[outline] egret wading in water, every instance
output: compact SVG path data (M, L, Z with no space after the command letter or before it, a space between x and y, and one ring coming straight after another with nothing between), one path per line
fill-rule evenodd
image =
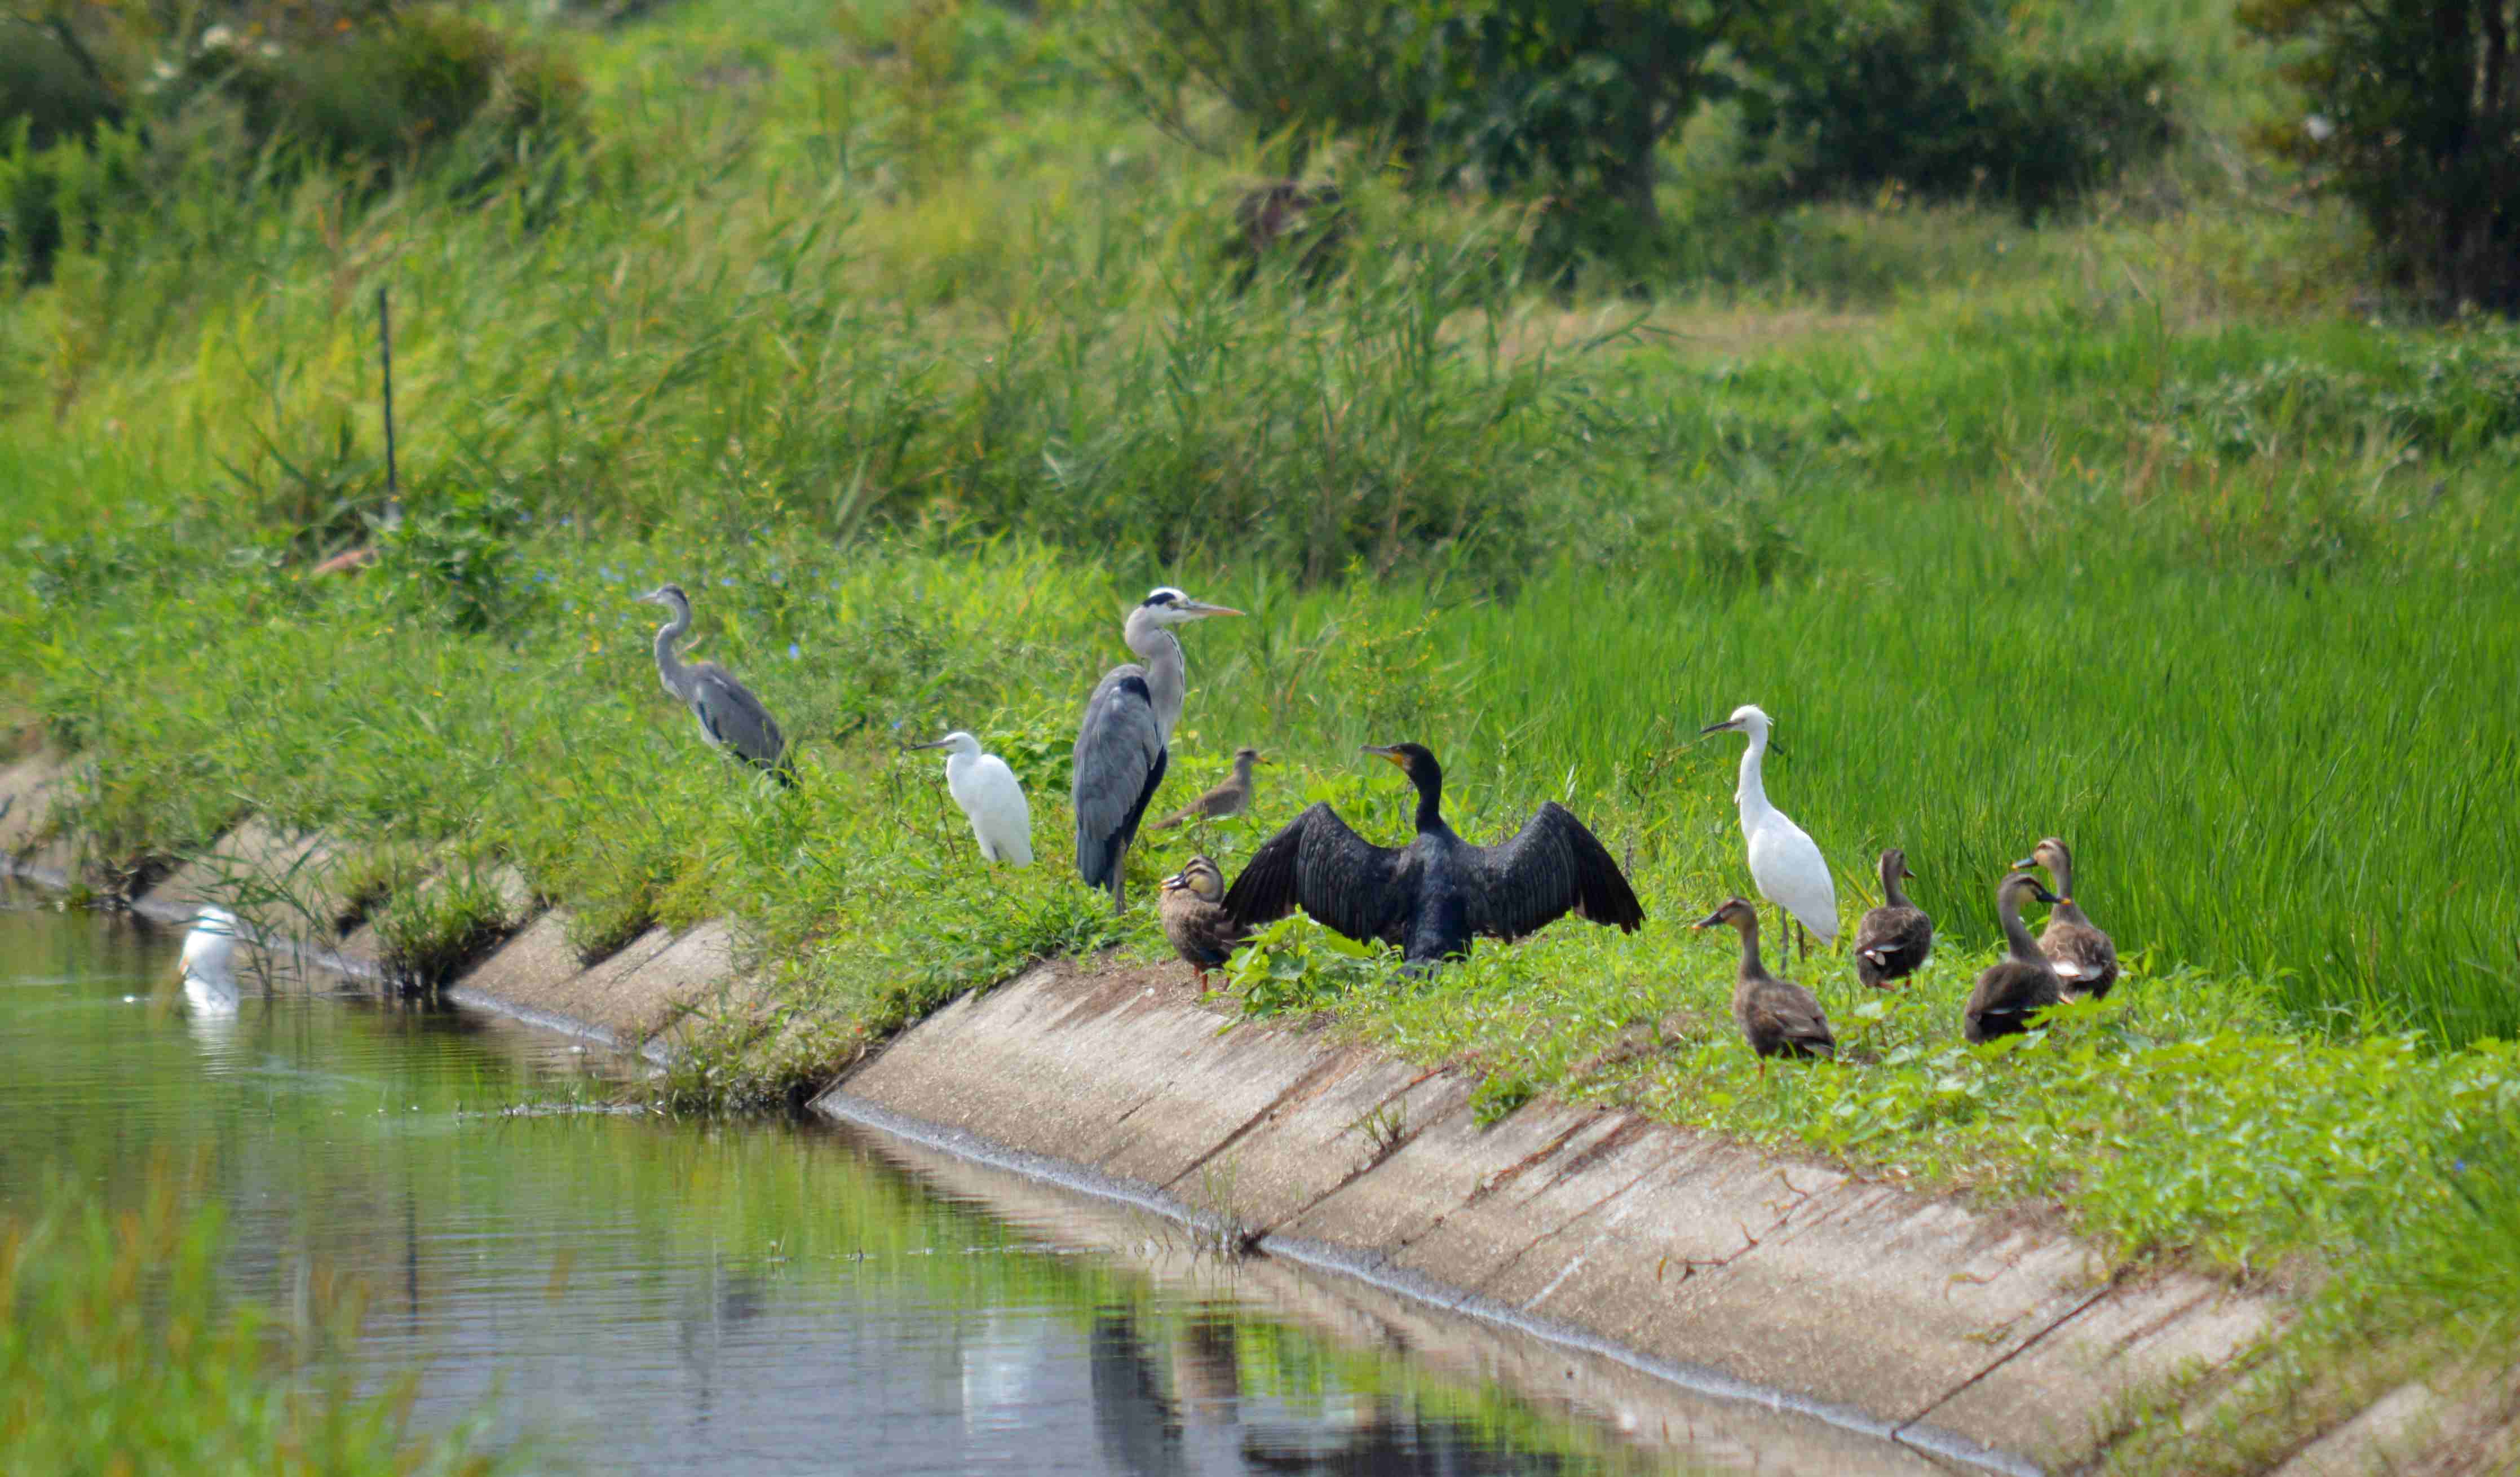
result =
M655 633L653 650L660 682L667 693L690 707L708 742L770 774L782 786L794 787L794 774L786 759L786 743L778 724L751 691L713 661L703 660L686 664L675 654L675 646L689 631L693 617L689 599L679 585L669 583L637 598L637 602L661 605L671 614L668 622Z
M933 742L910 745L913 750L946 749L945 769L949 793L968 818L984 860L1022 868L1032 863L1028 802L1012 770L999 757L984 753L978 740L968 732L956 731Z
M1885 988L1889 982L1906 978L1923 965L1931 954L1933 939L1932 919L1909 901L1900 882L1914 875L1906 866L1903 849L1889 847L1879 857L1880 875L1884 891L1884 903L1867 912L1860 920L1854 944L1858 979L1868 988Z
M1125 857L1168 763L1168 742L1184 709L1187 669L1182 647L1170 628L1209 616L1244 614L1240 610L1194 601L1176 588L1159 586L1131 610L1124 625L1124 642L1145 662L1121 664L1106 673L1088 699L1075 745L1072 778L1076 866L1086 884L1109 890L1116 914L1125 910Z
M2014 867L2026 871L2036 866L2045 867L2052 878L2057 898L2038 942L2067 991L2095 1000L2104 998L2120 976L2120 966L2111 937L2092 924L2074 898L2073 860L2063 840L2050 836L2039 842L2031 858L2015 862Z
M188 1006L199 1010L215 1013L235 1012L240 1007L240 991L231 970L239 924L233 914L214 906L204 906L198 911L183 945L178 966L182 991Z
M1207 989L1207 971L1222 967L1246 937L1222 907L1225 882L1217 866L1204 855L1193 855L1177 873L1161 880L1157 910L1167 937L1183 960L1192 965L1200 990Z
M1417 790L1416 836L1405 848L1376 847L1354 832L1328 802L1316 802L1260 847L1225 896L1225 911L1243 931L1283 917L1296 907L1347 938L1400 946L1409 964L1422 969L1466 953L1473 936L1519 940L1568 913L1632 933L1644 921L1641 904L1608 850L1570 811L1551 800L1511 839L1494 846L1472 845L1454 832L1441 814L1442 771L1431 751L1415 742L1363 748L1402 768Z
M1772 720L1758 706L1744 704L1724 721L1704 727L1700 735L1733 731L1743 732L1748 740L1739 768L1735 798L1753 881L1760 895L1779 909L1779 946L1785 944L1785 914L1824 944L1832 943L1838 929L1832 879L1823 856L1813 839L1766 798L1762 770ZM1803 942L1803 955L1808 956L1808 937Z
M1808 988L1772 975L1763 963L1758 945L1759 927L1755 908L1745 900L1734 896L1691 927L1700 930L1728 923L1738 932L1741 954L1730 1008L1757 1057L1759 1073L1764 1078L1767 1057L1780 1055L1813 1057L1834 1055L1835 1041L1819 1000Z
M2025 897L2054 905L2059 900L2027 872L2007 874L1996 889L1999 918L2007 945L2007 956L1981 972L1963 1009L1964 1038L1972 1044L2031 1030L2041 1009L2060 1003L2063 982L2020 920L2020 910Z

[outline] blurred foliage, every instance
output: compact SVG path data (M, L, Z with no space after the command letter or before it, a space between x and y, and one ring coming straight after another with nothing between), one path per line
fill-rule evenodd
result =
M2520 59L2512 51L2520 25L2519 0L2240 0L2239 23L2280 56L2279 69L2299 90L2301 112L2260 119L2251 134L2260 149L2307 167L2316 186L2343 196L2370 225L2392 276L2447 310L2468 303L2507 314L2520 311Z
M1783 201L1894 189L1921 200L1979 199L2005 202L2026 214L2048 210L2159 155L2171 143L2171 61L2156 50L2087 40L2057 50L2014 21L2002 0L1861 0L1845 7L1772 13L1741 36L1740 56L1753 80L1742 92L1742 126L1762 192Z

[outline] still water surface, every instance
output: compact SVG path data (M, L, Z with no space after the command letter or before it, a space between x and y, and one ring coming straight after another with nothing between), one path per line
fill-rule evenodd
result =
M1150 1259L1106 1256L1112 1218L1048 1197L977 1201L914 1173L886 1141L807 1126L573 1112L503 1113L517 1102L605 1098L608 1066L565 1039L472 1014L399 1010L346 996L256 995L233 1017L190 1013L170 993L178 937L132 921L38 911L32 898L0 894L0 1212L26 1214L50 1172L87 1176L111 1201L138 1196L156 1157L199 1165L228 1210L233 1286L286 1307L319 1277L347 1272L369 1289L367 1330L350 1356L372 1370L422 1369L417 1420L430 1427L484 1413L503 1442L526 1434L556 1467L608 1472L1487 1473L1668 1466L1564 1404L1532 1400L1388 1347L1343 1341L1147 1224Z

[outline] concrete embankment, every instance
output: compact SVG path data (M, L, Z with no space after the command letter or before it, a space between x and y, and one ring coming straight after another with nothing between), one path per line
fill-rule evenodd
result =
M2101 1455L2130 1405L2182 1379L2209 1401L2218 1370L2284 1317L2279 1301L2191 1274L2114 1275L2095 1250L2028 1218L1990 1214L1815 1162L1747 1148L1611 1109L1535 1102L1486 1127L1474 1119L1472 1075L1418 1067L1307 1032L1250 1024L1201 1006L1180 970L1058 962L947 1007L897 1037L814 1102L815 1111L1182 1222L1222 1242L1356 1278L1382 1299L1473 1315L1556 1349L1568 1379L1654 1379L1695 1402L1686 1419L1802 1470L1898 1469L1912 1462L2012 1471L2078 1467ZM654 1056L669 1053L689 1012L753 1004L726 927L650 933L591 966L568 945L561 913L537 910L519 880L509 879L512 938L447 994ZM340 861L323 841L246 823L133 900L143 912L174 918L205 900L240 905L267 935L306 938L352 912L337 891ZM46 825L65 767L36 758L0 773L0 851L20 873L60 886L91 864ZM2425 1442L2431 1405L2412 1394L2402 1410L2302 1471L2353 1472ZM374 934L356 926L311 951L319 962L373 977L380 962Z

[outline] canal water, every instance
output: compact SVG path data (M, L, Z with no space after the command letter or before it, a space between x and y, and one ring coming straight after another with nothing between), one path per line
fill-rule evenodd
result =
M554 1469L598 1472L1453 1473L1705 1468L1571 1398L1535 1397L1487 1376L1497 1355L1431 1361L1378 1320L1266 1273L1205 1256L1176 1229L1042 1194L993 1193L882 1139L781 1122L685 1122L604 1110L617 1067L562 1037L473 1014L393 1008L350 994L246 991L235 1015L195 1012L172 990L178 937L134 920L42 910L33 896L0 893L0 1216L23 1216L61 1173L85 1178L109 1203L128 1203L173 1162L228 1207L230 1286L283 1309L346 1274L365 1287L368 1316L349 1355L372 1379L418 1369L420 1427L483 1417L503 1446L523 1437Z

